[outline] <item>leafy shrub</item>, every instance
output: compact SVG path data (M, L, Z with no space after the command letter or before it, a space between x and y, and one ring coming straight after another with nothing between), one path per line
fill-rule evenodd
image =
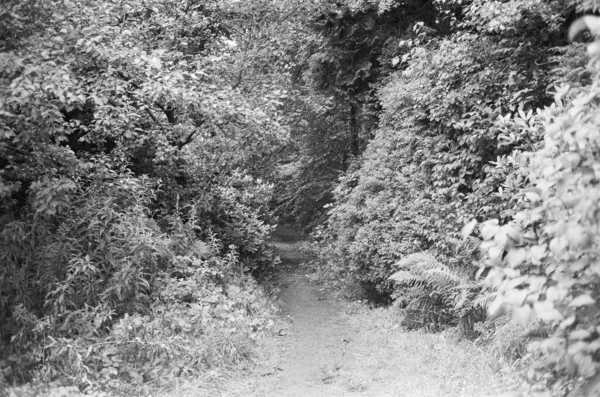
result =
M247 89L232 87L229 66L242 62L246 55L223 41L229 33L217 21L234 17L235 23L246 23L229 13L228 4L128 0L123 2L75 0L59 2L8 2L0 30L0 276L0 369L11 383L38 378L47 382L63 376L68 385L116 389L158 380L169 371L170 361L175 356L181 372L167 379L218 365L249 360L253 335L262 329L271 310L249 274L257 275L278 262L268 241L275 219L270 208L273 186L261 179L272 174L271 155L280 148L288 129L279 123L281 111L267 78Z
M348 171L337 186L326 227L316 232L321 260L333 274L351 279L350 285L358 284L372 295L388 298L393 291L387 278L395 271L394 264L412 254L428 251L465 280L474 280L477 269L472 263L478 259L476 250L465 250L458 230L472 219L509 218L519 210L519 205L510 198L527 183L528 174L520 166L521 153L538 148L544 132L534 109L550 103L547 86L565 76L563 39L560 35L561 7L555 3L509 1L504 3L474 1L465 8L466 14L446 36L429 31L419 34L419 23L403 37L396 50L396 70L380 82L376 93L381 105L378 128L363 155L360 167ZM485 285L468 287L470 308ZM447 304L448 318L461 318L461 309ZM551 67L558 64L563 69L555 72Z
M529 376L559 391L569 390L574 382L584 385L574 390L573 395L596 395L599 385L596 257L597 163L598 59L588 65L580 46L567 46L561 26L568 14L582 4L596 11L594 2L472 1L466 8L466 15L446 37L431 32L403 38L392 64L399 70L385 78L377 89L382 108L377 132L365 151L359 168L347 171L336 188L327 224L314 233L322 262L335 277L349 279L348 284L403 300L408 308L426 308L434 329L442 322L457 323L463 308L480 310L489 305L494 316L500 316L514 306L513 316L523 324L535 318L552 325L525 331L538 333L529 353L524 352L525 339L519 336L515 354L528 355L536 367ZM479 223L487 262L479 270L472 264L480 259L475 251L461 250L459 230L467 223L465 236L469 236L475 224ZM426 314L408 310L406 322L412 326L428 321ZM466 299L457 299L457 286L465 284ZM485 331L485 326L477 325L474 330ZM499 290L490 295L490 285Z
M564 381L577 378L584 383L577 393L593 395L599 386L597 372L600 368L597 356L598 334L597 329L599 276L596 265L597 235L598 170L597 103L599 72L597 61L593 61L588 69L593 83L589 86L562 87L555 95L555 104L539 115L545 129L545 139L543 147L523 157L522 166L529 174L530 184L516 197L521 208L510 222L503 224L493 219L480 224L480 228L488 253L487 265L493 268L489 277L498 288L498 296L489 310L496 316L514 307L513 317L525 325L536 318L554 326L555 332L529 346L538 357L536 378L547 382ZM546 380L540 374L551 370L555 377Z
M39 324L29 324L31 318L46 317L43 327L37 330L43 333L91 335L108 323L112 317L143 308L146 304L158 258L166 253L166 243L161 239L158 227L148 216L146 207L152 198L151 181L100 170L81 183L88 184L85 191L74 192L69 199L69 207L62 208L56 216L51 215L58 209L34 202L30 214L22 220L9 223L1 232L1 259L4 264L4 271L0 280L3 292L0 308L5 315L15 309L11 321L3 322L3 334L10 332L15 347L21 342L28 343L28 337ZM18 327L13 321L26 321ZM44 192L37 191L36 198ZM113 177L108 183L106 177Z
M32 374L49 381L59 376L77 385L91 384L95 388L121 390L159 380L166 385L170 380L215 366L235 365L253 358L252 341L256 333L268 326L272 309L253 281L247 279L236 246L225 247L213 232L205 241L197 238L201 226L195 205L173 212L165 234L149 216L148 209L154 194L149 180L107 171L91 175L84 191L72 195L73 206L56 216L32 215L33 221L10 222L2 232L2 259L9 267L2 275L3 311L8 313L2 327L3 335L13 343L3 346L4 370L9 379L27 380ZM252 243L265 247L270 228L263 230L257 226L253 240L240 242L241 249L256 250Z

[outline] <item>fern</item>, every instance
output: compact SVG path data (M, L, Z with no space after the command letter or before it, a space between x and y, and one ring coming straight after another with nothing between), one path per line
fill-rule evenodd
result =
M572 0L568 2L571 4L569 5L575 5L578 12L596 12L600 10L600 1L596 0Z
M479 307L486 310L496 297L493 293L490 286L484 284L484 289L475 296L471 303L472 306Z
M447 267L444 266L443 268L433 268L425 271L424 273L428 275L428 283L433 286L449 286L453 287L460 283L463 279Z
M394 281L398 284L414 285L418 283L423 283L425 280L421 277L410 272L409 271L399 270L389 277L390 280Z
M388 278L395 283L396 289L394 295L395 299L401 298L407 302L405 308L406 316L403 324L411 328L418 328L427 327L431 329L440 329L449 324L457 324L468 330L472 330L474 323L483 319L488 302L479 300L482 296L487 298L489 294L482 294L485 289L482 283L472 281L460 273L441 263L432 255L426 252L419 252L404 257L395 264L396 271ZM481 241L470 241L465 243L471 245L473 250L477 250Z
M438 268L442 265L431 254L424 252L417 253L411 254L403 258L396 263L395 266L398 270L406 269L410 270L414 268L415 270L422 269L427 269Z
M420 252L421 253L410 254L396 263L397 270L389 279L395 281L398 285L405 284L429 290L440 293L444 295L448 294L453 287L460 283L461 278L448 267L440 263L430 253Z

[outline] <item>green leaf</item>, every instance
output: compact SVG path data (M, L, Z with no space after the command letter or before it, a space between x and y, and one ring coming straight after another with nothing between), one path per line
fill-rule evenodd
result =
M483 222L480 228L481 232L481 234L484 240L489 240L493 238L500 229L498 225L498 219L492 219L485 222Z
M583 294L578 296L570 302L568 306L576 308L584 306L594 305L597 302L587 294Z
M505 258L506 261L510 267L515 268L519 266L526 261L527 257L527 252L525 248L512 248L507 254Z

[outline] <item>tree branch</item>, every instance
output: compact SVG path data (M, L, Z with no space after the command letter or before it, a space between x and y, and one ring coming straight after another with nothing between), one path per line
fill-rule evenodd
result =
M150 117L153 119L154 123L158 124L158 121L156 117L148 106L145 107L145 108Z
M199 124L188 136L184 141L179 142L177 146L180 151L184 146L185 146L191 142L194 136L198 131L200 127L204 124L205 120L202 120Z
M241 84L242 80L243 73L244 69L242 67L238 75L237 81L232 87L232 89L235 89Z
M155 105L160 108L167 117L169 123L171 124L175 124L177 123L177 119L175 115L175 111L176 109L170 105L168 105L164 106L158 102L155 102Z

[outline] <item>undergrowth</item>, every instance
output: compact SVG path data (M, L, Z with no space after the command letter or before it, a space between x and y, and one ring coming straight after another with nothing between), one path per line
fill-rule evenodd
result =
M275 310L271 301L250 275L256 264L274 264L267 246L270 225L255 226L253 215L241 201L252 199L249 189L239 193L233 188L220 202L239 225L246 220L245 229L237 229L238 238L244 238L250 254L223 242L229 238L226 232L206 227L199 217L203 213L195 201L176 208L158 223L149 213L155 194L151 180L124 174L108 173L115 178L110 185L93 173L84 189L72 195L72 205L51 216L37 213L5 225L0 234L0 259L8 270L0 274L3 342L0 346L0 377L9 385L34 382L15 390L16 395L28 396L59 393L59 386L74 386L77 390L115 395L148 394L155 388L167 388L183 379L217 369L224 370L239 368L255 360L255 340L270 327Z

